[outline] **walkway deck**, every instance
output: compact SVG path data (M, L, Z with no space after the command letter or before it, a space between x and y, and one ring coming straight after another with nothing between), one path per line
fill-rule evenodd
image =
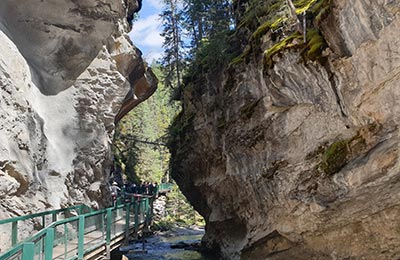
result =
M0 260L42 260L61 259L65 260L109 258L111 250L118 248L122 243L127 243L130 237L136 237L141 231L149 226L152 218L152 206L155 196L149 196L133 194L127 197L124 202L119 202L116 206L101 210L94 211L86 206L81 205L70 208L44 212L5 220L0 220L0 228L8 224L11 231L10 238L10 249L0 255ZM26 238L21 238L21 231L18 231L18 222L27 221L33 225L40 222L43 228L35 234ZM164 185L162 191L165 192L169 191L172 185L168 187Z

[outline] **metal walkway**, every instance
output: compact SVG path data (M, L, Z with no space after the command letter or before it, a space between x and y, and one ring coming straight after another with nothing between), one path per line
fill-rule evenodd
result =
M62 259L64 260L110 258L110 252L114 249L119 247L123 243L127 242L130 236L137 236L139 232L149 227L152 217L152 205L156 196L150 196L133 194L129 196L122 202L120 201L113 207L95 211L84 205L75 206L70 208L48 211L4 220L0 220L0 229L3 233L6 229L6 232L11 235L9 241L6 241L8 250L0 255L0 260L41 260ZM166 192L171 190L172 184L160 184L159 191ZM19 226L26 227L27 224L32 227L32 231L22 230ZM24 225L18 224L24 222Z

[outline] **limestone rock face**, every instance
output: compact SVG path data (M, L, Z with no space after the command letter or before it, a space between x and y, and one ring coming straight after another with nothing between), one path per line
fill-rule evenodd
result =
M36 86L46 95L54 95L71 86L79 75L84 71L98 54L108 37L119 29L116 20L129 16L128 12L133 13L135 9L126 5L134 6L129 2L135 2L137 7L136 1L97 1L91 0L79 1L75 0L25 1L3 0L0 9L0 27L15 44L29 65Z
M60 1L5 1L0 4L0 147L0 218L31 213L50 208L67 207L76 203L84 203L94 207L104 206L110 203L107 184L110 166L110 148L117 114L121 117L135 106L130 103L142 101L156 90L157 80L141 59L141 53L131 42L126 34L130 28L127 19L140 6L137 1L64 0ZM10 233L6 230L0 230L0 249L6 247Z
M399 205L400 193L399 131L400 117L400 8L399 1L333 0L330 14L319 26L329 46L325 63L300 60L300 53L295 50L288 50L274 57L274 66L266 70L263 66L262 57L253 60L248 64L239 64L214 77L200 90L191 87L183 93L184 110L175 124L180 131L173 142L173 176L198 211L205 217L207 224L204 244L220 251L226 259L400 259L400 209Z

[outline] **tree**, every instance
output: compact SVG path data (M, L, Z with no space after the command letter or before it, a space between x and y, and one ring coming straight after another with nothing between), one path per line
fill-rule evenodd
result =
M209 38L216 34L228 29L231 22L232 15L230 11L231 9L230 1L226 0L187 0L184 5L183 12L185 29L188 33L188 36L191 40L191 47L195 51L199 49L203 38Z
M182 38L182 21L183 23L182 13L180 9L180 0L164 0L165 7L161 14L162 21L163 27L163 31L160 35L164 37L164 44L163 42L164 52L164 56L162 62L163 67L164 71L164 84L174 89L179 88L181 84L182 74L185 66L184 59L184 48Z
M159 84L157 91L148 99L127 114L118 124L116 128L114 140L114 148L115 168L120 168L128 181L137 183L141 180L146 181L160 182L164 175L168 173L168 167L169 153L166 147L164 146L165 140L163 140L171 120L179 111L179 104L171 104L169 98L172 89L164 86L163 84ZM157 77L161 77L160 67L153 63L152 69Z
M206 26L207 24L206 17L207 19L207 11L210 1L204 0L206 1L192 0L186 0L184 6L183 10L184 18L184 25L187 32L188 37L191 39L190 43L190 47L194 49L198 49L200 47L200 43L205 34L207 30Z

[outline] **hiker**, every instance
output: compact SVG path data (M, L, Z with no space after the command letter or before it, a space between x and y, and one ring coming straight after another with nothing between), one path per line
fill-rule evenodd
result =
M113 200L114 201L115 201L118 195L121 190L118 185L118 183L114 181L110 187L111 193Z

